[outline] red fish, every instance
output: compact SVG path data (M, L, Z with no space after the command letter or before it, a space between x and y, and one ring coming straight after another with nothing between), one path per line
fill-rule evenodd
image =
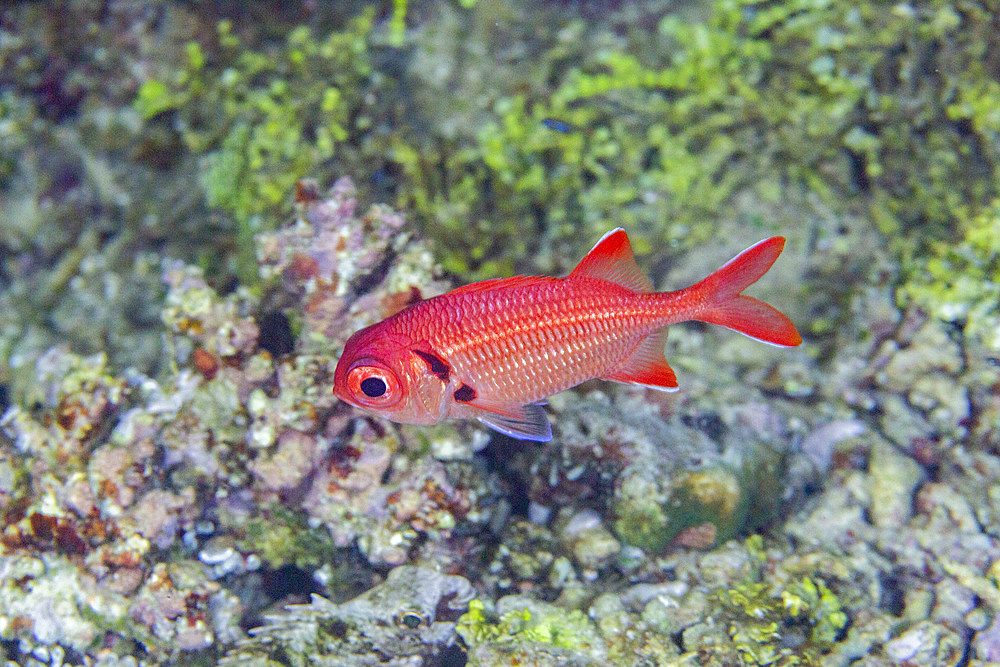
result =
M785 239L777 236L757 243L699 282L679 291L656 293L635 262L625 230L620 228L609 231L566 278L517 276L474 283L415 304L378 323L352 334L336 367L334 393L343 400L369 412L401 423L432 424L447 418L473 418L502 433L524 440L549 441L553 434L541 402L547 397L595 377L673 392L678 386L675 374L663 356L668 325L692 319L724 326L766 343L782 346L798 346L802 339L791 321L774 307L740 293L767 272L783 250Z

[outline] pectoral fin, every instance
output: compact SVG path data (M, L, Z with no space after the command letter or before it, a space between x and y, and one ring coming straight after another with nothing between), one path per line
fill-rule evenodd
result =
M513 438L539 442L546 442L552 439L551 427L544 409L537 404L490 406L476 405L479 410L476 417L480 422L497 431Z

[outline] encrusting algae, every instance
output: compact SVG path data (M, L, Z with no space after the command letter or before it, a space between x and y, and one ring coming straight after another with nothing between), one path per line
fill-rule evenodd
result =
M711 385L691 366L692 387L680 400L652 401L638 390L552 398L558 440L532 450L478 434L468 425L394 427L344 407L332 394L337 349L349 333L445 288L423 244L406 237L403 219L382 206L358 216L350 182L341 179L325 197L304 182L294 225L259 236L263 297L241 289L221 298L196 269L169 262L163 269L169 291L163 318L176 368L166 380L110 371L102 356L81 357L56 347L39 361L41 408L9 407L4 416L0 477L3 511L1 632L18 655L40 655L52 645L101 665L141 650L152 660L266 660L280 653L295 661L323 655L342 664L363 664L374 651L408 661L506 664L512 657L539 662L651 664L807 664L855 659L867 653L925 656L944 664L961 643L939 618L974 630L976 652L990 656L994 609L985 567L1000 560L1000 548L973 511L990 497L981 476L999 465L988 452L970 453L948 473L960 492L920 474L924 460L948 455L943 445L967 431L956 428L918 450L920 412L943 426L950 415L913 393L882 417L900 424L885 442L856 420L816 414L789 397L766 404L753 378L734 395L729 384ZM909 337L836 381L851 404L890 401L897 382L958 372L933 320L923 320ZM897 575L915 578L927 567L939 570L939 583L895 604ZM785 514L791 518L767 538L734 543L732 538ZM329 595L285 612L269 608L309 593ZM835 487L810 497L818 471L833 478ZM891 562L864 556L877 547Z
M986 665L1000 662L1000 372L996 363L998 142L995 12L984 4L921 0L893 4L734 0L699 9L658 2L521 4L392 2L379 11L352 3L255 3L228 17L214 3L5 3L0 17L0 656L19 665L287 664L528 665ZM684 391L669 395L599 381L550 397L551 443L518 443L465 421L410 427L352 411L332 394L337 359L349 334L468 281L520 273L565 274L602 232L623 225L656 286L688 285L758 238L788 234L782 260L753 293L783 307L808 343L779 353L697 323L672 328L668 353Z
M417 538L446 539L459 521L484 521L488 515L477 508L482 493L474 475L451 476L433 458L402 465L407 456L398 435L372 425L352 426L353 418L338 411L330 386L338 334L399 309L403 303L389 289L409 297L413 281L430 290L435 284L428 253L398 234L401 219L386 208L373 208L362 220L355 217L352 185L345 179L326 198L304 198L298 225L260 239L262 274L297 315L301 352L268 344L276 317L256 317L257 300L245 291L220 298L196 269L168 262L163 275L169 289L162 317L179 367L165 383L135 373L113 376L100 355L83 358L56 347L38 361L41 413L11 406L4 415L3 569L24 575L4 579L7 589L0 610L5 636L23 642L23 652L55 641L81 654L107 632L112 653L128 654L137 642L155 659L225 645L243 634L236 624L252 600L240 600L218 583L232 577L250 577L286 566L331 567L294 550L261 549L285 526L328 533L329 553L360 543L370 563L400 565ZM394 269L365 293L343 288L383 263L391 252ZM55 588L30 583L58 573L69 583ZM255 526L261 540L247 539L247 526Z

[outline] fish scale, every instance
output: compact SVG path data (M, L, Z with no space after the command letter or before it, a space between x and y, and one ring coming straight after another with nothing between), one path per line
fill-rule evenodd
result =
M431 345L449 359L458 377L471 386L482 396L535 401L574 385L620 363L638 345L638 339L657 328L664 314L646 306L637 312L634 295L622 289L618 294L609 294L607 285L582 280L575 283L543 284L518 288L516 293L484 292L476 299L466 299L454 305L454 311L462 314L462 340L452 341L440 331L430 338ZM532 382L520 382L516 372L529 368ZM513 310L511 319L501 326L502 313ZM431 302L426 303L429 309L443 307Z
M784 247L784 238L774 237L755 244L700 282L680 291L656 293L636 264L623 229L611 230L566 278L518 276L475 283L413 305L395 315L350 336L335 371L334 392L344 401L401 423L430 424L445 418L474 418L507 435L541 442L552 438L545 410L537 404L548 396L595 377L668 391L677 390L676 376L663 356L667 326L690 319L720 325L776 346L796 346L802 341L791 320L769 305L741 293L770 269Z

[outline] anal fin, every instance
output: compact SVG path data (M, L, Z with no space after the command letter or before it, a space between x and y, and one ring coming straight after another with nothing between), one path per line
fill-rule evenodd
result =
M608 380L645 386L652 389L669 392L677 391L678 387L676 376L664 357L664 350L667 334L666 327L647 336L626 361L612 372L603 377Z
M490 406L477 405L480 409L476 416L477 420L495 430L516 439L540 442L549 442L552 438L551 426L544 409L538 404L527 404L523 405L513 405L495 406L496 411L492 410Z

